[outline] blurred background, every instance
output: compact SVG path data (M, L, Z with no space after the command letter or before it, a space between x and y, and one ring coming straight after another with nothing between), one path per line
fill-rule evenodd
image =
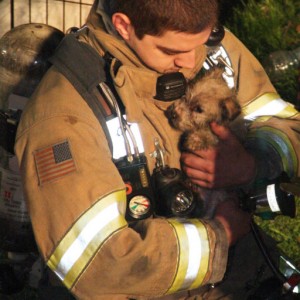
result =
M50 25L64 32L70 27L83 25L94 0L91 0L33 0L0 0L0 37L10 29L19 25L27 23L41 23Z

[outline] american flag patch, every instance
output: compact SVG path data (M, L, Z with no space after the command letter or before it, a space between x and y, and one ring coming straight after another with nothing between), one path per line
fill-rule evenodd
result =
M77 170L70 150L69 141L63 141L63 142L56 144L50 146L36 151L34 153L35 162L40 185L41 185L47 182L56 180L69 174Z

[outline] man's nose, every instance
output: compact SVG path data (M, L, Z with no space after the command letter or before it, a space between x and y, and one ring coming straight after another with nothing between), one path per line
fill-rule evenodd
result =
M178 54L174 61L175 65L178 67L183 68L187 68L191 69L195 67L195 60L196 62L195 55L195 50L192 50L192 51L185 53Z

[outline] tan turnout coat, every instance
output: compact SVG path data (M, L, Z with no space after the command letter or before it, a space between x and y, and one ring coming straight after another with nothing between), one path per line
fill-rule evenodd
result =
M215 221L206 222L199 220L175 220L160 218L152 218L130 225L124 220L125 186L113 162L104 132L90 108L64 76L53 67L46 74L23 113L17 136L16 149L23 177L24 189L39 250L49 266L78 299L150 299L185 290L174 298L186 297L190 295L185 291L222 280L226 267L228 246L222 226ZM154 99L157 73L146 68L121 40L106 33L92 11L87 24L88 30L80 36L80 40L91 45L102 55L107 50L123 64L114 79L114 84L125 106L128 120L139 124L150 172L155 167L155 159L149 155L155 150L154 140L158 139L165 150L168 165L180 168L180 154L177 147L178 133L170 127L164 113L168 103ZM238 89L238 101L252 112L271 100L279 98L261 66L245 47L228 30L222 43L230 57L235 73L235 85ZM299 174L299 118L297 112L289 106L288 112L275 118L265 118L253 125L252 138L256 140L269 141L278 153L281 166L291 174ZM206 49L203 45L197 51L197 64L193 70L181 70L188 79L192 79L202 66L206 56ZM48 166L42 162L50 151L54 157L49 158L51 173L47 173ZM57 157L67 165L60 166ZM187 234L189 227L192 241Z

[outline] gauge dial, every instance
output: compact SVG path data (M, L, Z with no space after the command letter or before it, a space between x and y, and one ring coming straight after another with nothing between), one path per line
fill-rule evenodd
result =
M142 195L137 195L132 198L129 203L129 207L130 213L134 218L138 219L140 218L149 212L150 208L150 201L146 196Z

